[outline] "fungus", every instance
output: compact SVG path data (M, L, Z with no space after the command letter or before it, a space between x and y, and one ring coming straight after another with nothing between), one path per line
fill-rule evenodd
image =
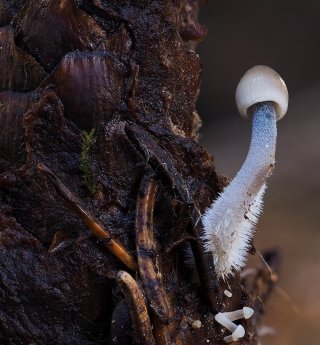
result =
M224 290L224 295L230 298L234 295L231 294L233 293L228 290Z
M224 337L224 342L229 343L236 341L237 341L245 335L244 330L242 326L238 326L237 328L231 335Z
M288 102L288 93L285 83L275 71L266 66L255 66L246 72L239 83L236 92L236 101L239 112L243 117L252 118L252 136L249 151L246 159L236 176L207 210L203 216L205 249L213 254L216 271L219 277L225 278L229 275L239 270L245 265L247 253L251 246L254 228L262 209L262 201L266 186L266 179L271 173L274 166L277 130L276 122L284 116L287 110Z
M232 312L228 312L222 313L231 321L233 321L241 319L241 318L248 319L254 314L254 310L252 308L248 307L243 307L242 309L233 311Z
M243 326L239 325L237 325L228 319L225 314L226 313L219 313L215 315L215 320L230 331L234 337L235 338L240 338L244 336L245 332Z

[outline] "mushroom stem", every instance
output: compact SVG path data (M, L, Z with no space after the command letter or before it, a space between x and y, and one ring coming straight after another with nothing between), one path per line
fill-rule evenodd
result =
M269 174L272 172L275 161L275 154L277 133L277 129L276 125L277 117L274 106L271 102L264 102L253 105L249 110L252 115L252 136L249 151L246 159L236 178L242 181L243 190L250 194L251 190L254 194L258 194L263 186ZM247 185L248 189L244 190Z
M238 270L244 266L247 252L250 248L254 227L257 221L262 208L262 200L266 185L266 178L271 174L274 164L277 131L276 124L276 114L273 105L269 102L264 102L253 106L251 110L252 114L252 135L250 147L247 157L242 167L229 186L227 186L221 195L214 204L214 208L210 208L206 213L203 220L205 231L206 249L214 254L215 267L219 276L226 276L232 273L232 269ZM205 230L214 228L214 232Z
M224 313L219 313L215 315L215 320L230 331L232 332L232 334L224 338L224 341L228 343L235 341L236 341L240 338L244 337L245 333L245 331L242 325L236 325L225 316Z
M245 335L245 332L242 326L240 324L237 328L231 335L224 337L224 342L229 343L236 341L237 341Z
M220 313L222 312L219 313L215 315L215 320L230 331L231 332L233 332L239 327L235 324L224 315L224 313Z
M254 310L252 308L248 307L243 307L242 309L233 311L231 312L224 312L223 314L231 321L233 321L238 320L244 318L244 319L248 319L254 314Z

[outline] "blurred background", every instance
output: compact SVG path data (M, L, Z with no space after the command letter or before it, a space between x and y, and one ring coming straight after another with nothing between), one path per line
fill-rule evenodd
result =
M275 69L284 79L288 87L290 96L289 111L278 127L278 141L275 172L269 180L265 203L264 212L258 225L255 243L258 250L274 247L280 248L283 254L283 264L279 286L268 303L266 316L263 321L269 334L261 338L261 345L320 345L320 339L320 0L272 0L267 1L255 0L210 0L201 10L200 21L208 26L209 31L206 40L200 44L198 50L204 66L202 88L198 103L198 110L203 120L203 126L201 132L201 143L214 155L217 171L232 178L244 160L249 146L251 129L250 122L241 119L236 110L234 99L234 94L238 81L247 69L256 64L265 64Z

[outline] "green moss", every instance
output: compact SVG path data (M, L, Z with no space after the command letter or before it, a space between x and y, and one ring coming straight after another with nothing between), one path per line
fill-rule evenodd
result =
M82 134L81 154L80 159L80 166L83 173L83 176L84 182L91 195L94 195L96 191L96 186L92 174L90 167L89 156L90 149L94 139L95 130L93 129L89 132L83 131Z

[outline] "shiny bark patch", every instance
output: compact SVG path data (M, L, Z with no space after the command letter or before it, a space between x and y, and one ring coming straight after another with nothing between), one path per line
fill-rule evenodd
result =
M97 51L93 52L74 52L66 55L61 62L48 78L42 84L43 87L52 84L56 86L56 91L63 103L66 117L73 121L79 128L89 130L101 121L110 119L115 111L121 104L121 100L124 93L124 85L126 74L126 70L123 64L119 62L115 56L104 51Z
M46 70L51 71L63 56L70 51L79 50L94 50L106 36L105 32L100 27L93 19L82 10L78 8L74 0L63 0L59 1L53 0L29 0L14 20L15 31L15 35L21 47L29 51L33 52L33 56L44 66Z
M12 26L0 27L0 44L1 48L0 61L0 91L23 91L23 92L32 90L37 87L46 75L44 70L32 56L17 47L14 40L14 34Z

